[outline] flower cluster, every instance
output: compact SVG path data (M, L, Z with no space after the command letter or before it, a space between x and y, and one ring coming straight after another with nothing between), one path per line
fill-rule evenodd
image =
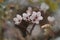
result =
M22 17L21 15L17 15L15 19L14 17L13 19L15 22L15 24L20 24L22 20L24 20L31 23L39 24L40 20L43 20L43 16L42 18L41 13L40 11L35 12L37 11L32 10L32 7L28 7L28 10L27 8L26 13L22 13ZM46 12L49 8L49 7L46 3L42 3L40 7L40 10ZM55 18L53 17L48 16L47 19L50 23L51 22L55 20Z
M32 11L32 8L30 7L28 7L28 11L27 9L26 13L23 13L22 16L17 14L18 15L14 18L13 19L15 22L15 24L20 24L22 20L29 21L29 22L39 24L39 21L44 19L43 18L41 15L41 12L39 10L38 12Z

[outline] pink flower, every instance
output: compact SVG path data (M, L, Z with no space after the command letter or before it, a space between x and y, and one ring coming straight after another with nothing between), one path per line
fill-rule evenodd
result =
M39 24L39 21L44 19L43 18L41 15L41 12L37 12L33 11L32 16L31 14L30 18L33 24L34 23Z
M21 23L22 19L22 18L18 13L14 19L13 17L13 22L14 20L15 24L17 24L17 25Z
M29 15L27 13L23 13L23 20L29 21Z

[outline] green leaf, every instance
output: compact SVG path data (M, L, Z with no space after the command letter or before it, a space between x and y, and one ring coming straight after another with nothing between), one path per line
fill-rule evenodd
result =
M50 11L54 11L57 10L58 6L57 2L53 2L52 0L45 0L45 1L50 7Z

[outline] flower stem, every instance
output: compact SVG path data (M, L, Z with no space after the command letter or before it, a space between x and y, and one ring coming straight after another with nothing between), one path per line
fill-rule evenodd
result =
M33 24L32 29L30 31L30 36L32 32L36 24Z

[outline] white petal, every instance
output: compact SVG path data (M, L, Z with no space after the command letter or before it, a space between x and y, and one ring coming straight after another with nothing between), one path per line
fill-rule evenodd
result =
M37 14L37 12L33 11L32 16L34 16L34 18Z
M29 16L25 13L23 13L23 17L27 17Z
M40 24L39 23L39 21L37 20L33 21L32 19L32 23Z
M41 12L37 12L37 16L41 16Z
M29 19L34 20L36 16L33 15L29 17L31 18Z
M39 19L37 20L43 20L43 17L41 16L37 18Z
M32 20L36 18L34 16L30 16L31 21Z
M24 20L28 20L27 17L29 18L29 15L25 13L23 13L23 18Z
M27 17L23 17L23 20L28 20Z
M28 7L28 10L26 11L28 15L31 15L32 9L32 7Z
M25 19L27 18L23 17L24 20L27 20Z
M32 15L30 17L31 20L35 19L37 13L34 11L33 11Z
M33 11L33 14L36 14L38 12Z
M28 10L31 11L32 11L32 7L28 7Z
M49 8L49 7L46 3L42 3L40 8L42 9L40 10L48 10Z
M36 24L39 24L39 21L35 21Z
M17 14L17 18L20 20L22 20L22 19L21 15Z
M20 24L20 22L15 22L16 25Z
M13 18L13 22L14 20L15 22L19 20L17 18Z
M56 19L53 17L48 16L47 20L48 18L48 21L52 22Z
M27 10L27 14L30 15L31 15L31 11Z
M45 3L41 3L41 7L40 5L41 10L44 10L45 6Z

